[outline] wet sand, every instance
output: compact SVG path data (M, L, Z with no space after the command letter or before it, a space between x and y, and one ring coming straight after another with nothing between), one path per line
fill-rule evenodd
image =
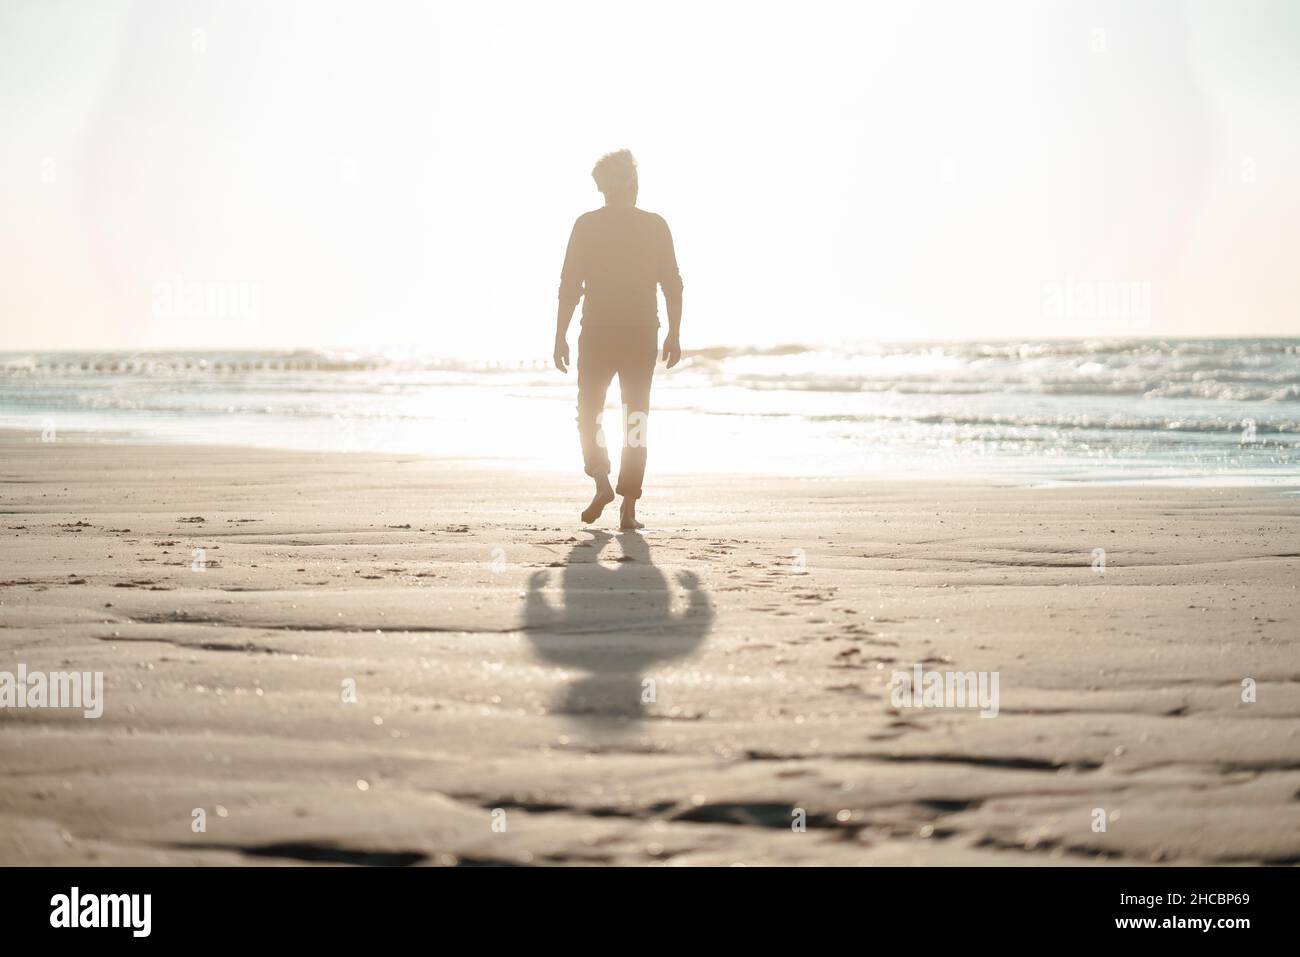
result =
M104 715L90 720L74 709L0 708L0 864L859 864L1300 863L1300 499L1274 488L1009 488L987 483L653 476L643 505L644 535L618 535L614 507L595 531L577 521L589 492L582 475L522 474L415 457L37 442L10 435L0 445L0 670L104 672ZM984 719L976 708L896 708L889 686L894 671L997 673L998 716Z

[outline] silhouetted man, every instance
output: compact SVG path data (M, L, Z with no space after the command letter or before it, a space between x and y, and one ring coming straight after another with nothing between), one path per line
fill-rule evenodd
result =
M641 493L646 461L646 430L651 382L658 353L657 285L663 288L670 327L661 351L669 369L680 360L679 330L682 306L682 286L670 231L663 217L637 208L637 167L631 152L623 150L600 157L591 174L605 198L605 207L582 214L575 222L566 252L559 291L554 358L557 369L568 372L569 352L566 335L577 302L583 300L578 362L578 425L586 473L597 483L594 498L581 517L585 524L595 521L617 494L622 496L620 528L627 530L643 527L634 512ZM610 487L610 463L600 422L608 388L615 374L619 377L623 413L624 439L617 489Z

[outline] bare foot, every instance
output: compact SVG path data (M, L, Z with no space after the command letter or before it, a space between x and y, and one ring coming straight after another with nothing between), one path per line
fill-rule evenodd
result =
M635 530L644 528L644 524L638 521L635 515L635 509L636 499L625 499L621 502L620 513L620 529L626 531Z
M592 524L601 514L605 506L613 502L615 495L607 477L599 477L597 481L597 490L590 504L581 514L581 518L584 524Z

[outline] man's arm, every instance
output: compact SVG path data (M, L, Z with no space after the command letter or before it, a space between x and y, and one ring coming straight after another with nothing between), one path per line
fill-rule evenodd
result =
M664 240L665 246L661 262L660 275L660 284L663 290L667 308L669 331L663 345L663 356L669 369L680 361L681 355L679 336L682 312L682 297L683 285L676 259L671 232L664 221Z
M582 275L577 222L575 222L567 247L559 287L555 339L553 357L554 362L558 370L567 374L570 359L569 348L567 344L567 331L577 305L582 296Z
M553 359L558 370L567 374L570 354L567 339L567 331L581 294L567 296L562 286L559 298L557 313L555 341Z

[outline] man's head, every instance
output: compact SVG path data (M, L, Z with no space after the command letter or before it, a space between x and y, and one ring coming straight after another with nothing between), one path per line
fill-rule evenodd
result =
M607 204L635 204L638 184L636 162L630 150L625 149L614 152L607 153L598 160L592 171L592 176L599 191L605 195Z

